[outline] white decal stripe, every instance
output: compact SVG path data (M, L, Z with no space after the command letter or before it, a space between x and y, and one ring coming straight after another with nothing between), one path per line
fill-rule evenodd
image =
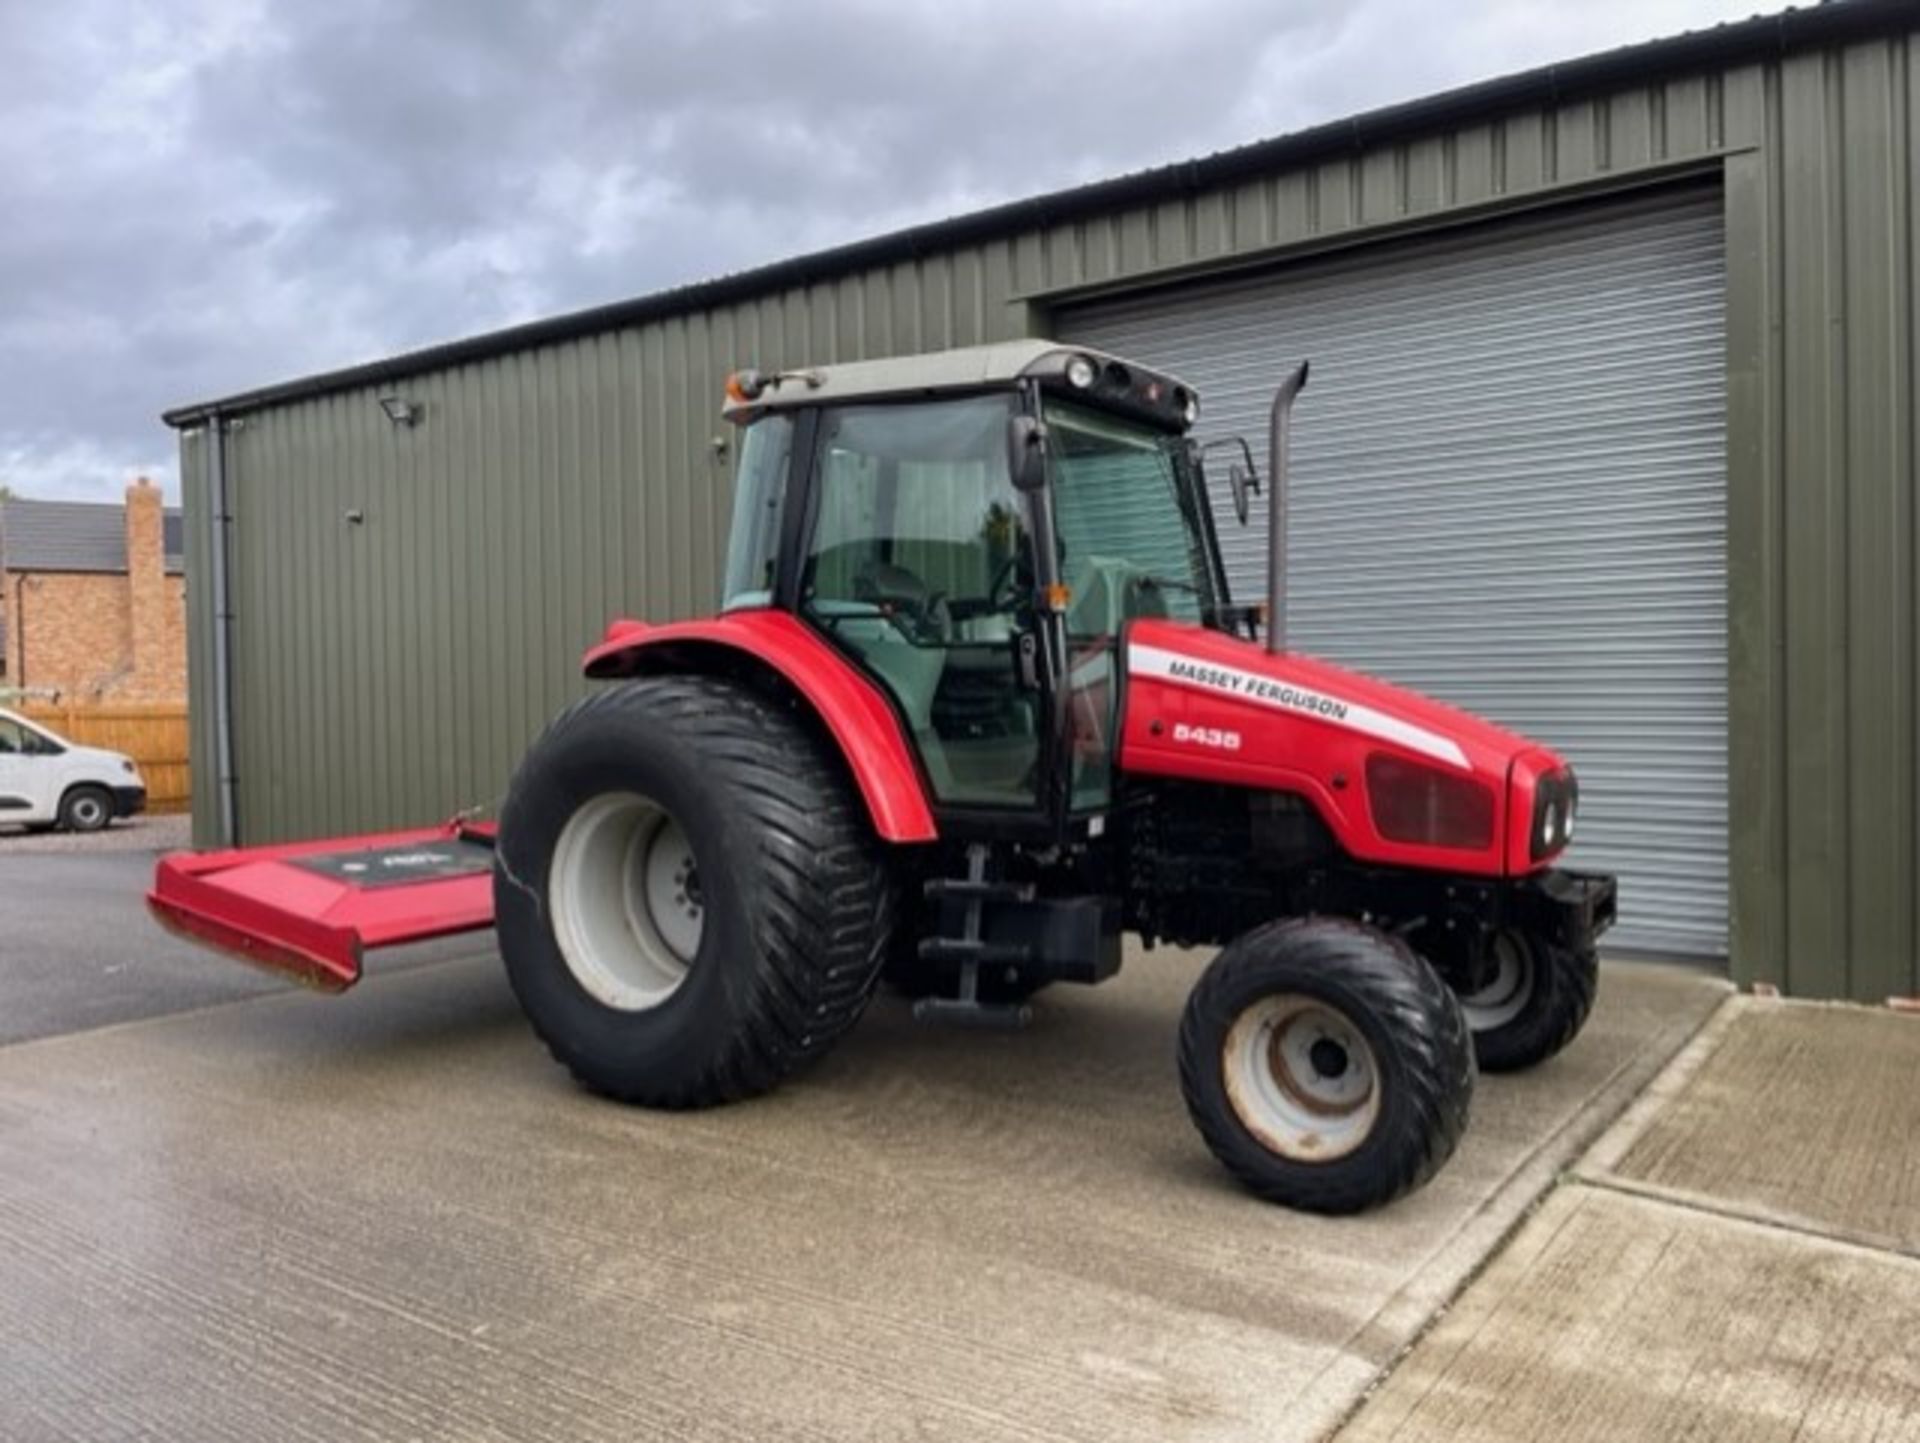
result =
M1233 667L1136 642L1129 645L1129 671L1135 674L1156 677L1177 685L1315 719L1395 743L1410 750L1466 769L1467 757L1455 741L1378 710L1290 682L1284 682Z

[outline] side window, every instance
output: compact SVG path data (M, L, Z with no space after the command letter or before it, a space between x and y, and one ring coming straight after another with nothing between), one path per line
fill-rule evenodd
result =
M778 555L791 451L793 418L769 414L747 427L742 441L723 590L722 610L770 604Z
M32 749L28 744L28 736L24 729L11 720L0 718L0 755L24 754Z

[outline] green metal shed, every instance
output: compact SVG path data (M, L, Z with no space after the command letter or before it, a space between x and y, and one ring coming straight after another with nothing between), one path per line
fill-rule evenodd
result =
M1920 11L1901 0L1843 0L1554 66L1202 159L1001 207L722 279L177 410L188 515L197 841L257 841L430 818L497 799L524 744L581 683L575 659L611 615L683 616L711 605L728 506L730 454L717 403L730 369L844 360L1044 333L1126 345L1193 373L1214 424L1234 424L1273 361L1314 345L1336 361L1299 414L1303 475L1290 568L1306 643L1517 719L1612 781L1588 846L1625 874L1624 911L1648 857L1636 946L1727 956L1737 980L1867 1000L1920 992L1915 823L1920 817L1920 591L1914 580L1920 146ZM1473 648L1474 577L1498 572L1540 624ZM1554 630L1581 636L1582 673L1544 671ZM1369 537L1394 565L1363 573L1339 562Z

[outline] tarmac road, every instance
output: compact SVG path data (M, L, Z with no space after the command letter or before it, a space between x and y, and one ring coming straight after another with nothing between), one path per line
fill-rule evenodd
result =
M186 845L184 819L156 817L89 836L0 834L0 1046L191 1010L289 989L289 983L208 953L165 932L148 915L143 901L157 854ZM491 950L489 943L468 938L457 948L441 943L381 964L383 970Z
M283 983L240 967L225 965L164 932L147 917L143 899L153 869L153 850L47 851L40 839L0 838L0 1045L188 1010L279 989Z

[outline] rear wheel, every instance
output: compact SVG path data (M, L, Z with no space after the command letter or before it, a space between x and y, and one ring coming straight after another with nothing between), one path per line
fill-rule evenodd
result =
M1573 1040L1590 1014L1598 986L1597 956L1591 945L1573 950L1514 930L1497 933L1492 940L1491 977L1485 986L1459 998L1471 1030L1479 1066L1488 1071L1511 1071L1530 1067L1558 1053Z
M1385 1203L1422 1184L1451 1156L1467 1122L1476 1069L1466 1025L1454 996L1426 962L1399 940L1345 919L1307 919L1265 924L1230 944L1211 964L1189 998L1179 1035L1182 1088L1192 1119L1216 1157L1253 1192L1271 1201L1316 1212L1348 1213Z
M710 677L638 680L596 693L559 717L521 763L502 813L494 882L498 930L510 982L537 1033L580 1082L622 1100L663 1107L705 1106L761 1093L824 1051L855 1021L871 993L892 917L884 860L834 760L786 709L748 689Z
M82 786L69 790L63 798L59 809L59 825L70 832L91 833L105 828L112 820L113 808L111 796L102 787Z

